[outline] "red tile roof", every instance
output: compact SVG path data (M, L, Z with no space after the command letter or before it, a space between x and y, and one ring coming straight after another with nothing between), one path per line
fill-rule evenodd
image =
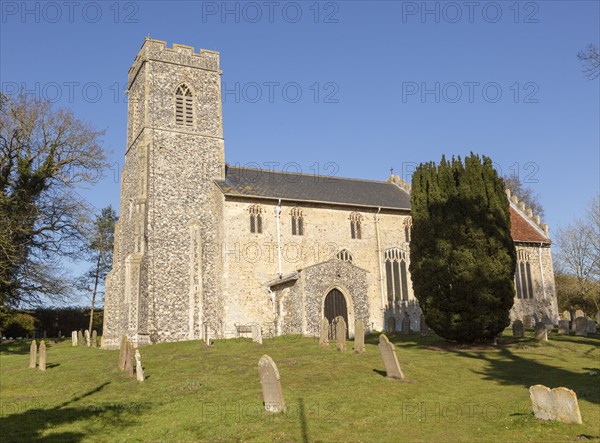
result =
M514 241L519 242L519 241L526 242L546 243L550 243L549 239L543 235L535 228L531 224L527 219L511 206L510 209L511 231L511 235Z

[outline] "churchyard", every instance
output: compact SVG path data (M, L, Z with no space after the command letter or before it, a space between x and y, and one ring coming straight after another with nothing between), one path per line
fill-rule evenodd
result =
M333 340L295 336L263 337L261 346L250 339L215 340L210 347L200 340L141 347L135 361L131 355L130 365L140 361L146 380L138 381L119 351L72 345L71 339L45 340L45 370L31 368L31 340L13 341L0 345L1 436L3 442L70 441L211 441L274 441L278 442L351 441L363 442L396 441L600 441L600 334L589 334L585 337L548 332L548 341L534 340L534 330L527 328L523 339L514 340L509 328L496 345L453 346L435 336L389 334L389 343L377 334L365 336L363 352L355 352L353 339L340 346ZM583 424L572 424L538 420L533 416L529 388L538 384L572 389L577 395ZM260 386L273 374L259 372L259 361L271 371L270 360L261 356L268 355L277 368L286 411L267 415ZM394 347L401 370L395 378L386 377L396 360L389 353L385 365L381 355Z

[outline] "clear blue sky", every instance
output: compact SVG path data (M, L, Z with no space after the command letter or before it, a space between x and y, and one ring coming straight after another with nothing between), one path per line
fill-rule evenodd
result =
M419 162L440 159L441 155L466 154L471 151L491 156L503 173L518 172L540 196L551 230L565 224L584 209L599 189L600 80L588 81L575 54L589 43L599 43L600 2L592 1L490 2L475 2L471 9L462 2L397 2L298 2L252 3L224 2L74 2L6 2L1 3L0 79L4 93L11 93L17 83L72 108L79 117L107 130L103 145L112 150L111 161L115 168L123 164L127 109L122 92L126 87L127 71L145 37L220 51L224 88L240 92L227 94L223 108L226 158L229 163L253 164L280 163L280 167L312 173L317 163L322 171L340 176L386 180L390 167L403 176ZM119 184L110 170L105 179L83 194L95 207L119 206ZM272 100L269 96L269 82L275 82ZM424 89L435 91L437 85L440 93L421 94ZM338 168L325 170L332 161ZM298 89L303 95L295 101Z

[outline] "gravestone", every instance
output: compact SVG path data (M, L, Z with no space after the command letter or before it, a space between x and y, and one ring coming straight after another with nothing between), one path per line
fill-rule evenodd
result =
M402 333L403 335L407 335L410 334L411 330L410 329L410 319L407 312L406 314L405 312L402 322Z
M534 326L533 317L533 316L528 314L523 316L523 323L525 328L531 328Z
M44 371L46 371L46 346L44 341L41 341L39 348L39 370Z
M524 338L525 334L524 333L524 326L522 321L517 319L513 322L512 326L513 338L516 339Z
M90 347L91 346L91 342L89 330L88 332L87 328L84 332L85 341L86 347Z
M136 377L137 381L139 381L143 382L145 379L143 369L141 363L141 356L139 352L140 351L136 349L135 353L136 369L135 368Z
M562 387L551 389L543 385L533 385L529 389L533 412L536 418L543 420L553 420L568 423L574 423L581 424L582 421L576 394L568 388Z
M562 314L563 320L570 321L571 321L571 315L569 311L567 310L565 310Z
M78 346L78 340L77 331L72 331L72 346Z
M324 348L328 348L329 344L329 337L328 337L330 325L328 319L324 317L322 320L320 332L320 336L319 343L320 347Z
M122 336L121 340L119 358L118 363L118 367L121 371L125 369L126 358L127 348L127 340L126 336Z
M575 312L575 319L579 318L580 317L585 317L585 316L584 312L580 309L577 309Z
M379 338L379 348L386 372L387 377L393 379L397 379L401 380L404 379L403 373L402 373L393 344L389 342L389 340L385 334L381 334Z
M85 346L84 338L82 333L79 329L79 331L77 331L77 341L79 346Z
M286 408L280 380L280 376L277 367L272 358L267 355L263 355L260 359L258 365L259 373L259 377L261 385L264 405L266 412L271 413L277 413L285 411Z
M596 334L597 330L596 322L592 319L591 318L587 318L587 333L590 334Z
M575 320L575 334L576 336L580 336L587 337L587 333L588 323L587 318L583 317L576 317Z
M30 353L29 368L36 368L37 358L37 345L36 340L31 341L30 349Z
M133 378L134 376L134 350L132 342L128 342L126 348L127 349L126 356L125 369L129 376L129 377Z
M420 331L421 335L425 336L429 335L429 328L426 323L425 316L422 314L421 313L419 324Z
M536 340L547 341L548 339L547 334L547 330L546 325L542 322L538 322L535 327L535 338Z
M341 315L336 318L336 349L342 352L346 350L346 324L344 319Z
M262 333L261 327L257 324L253 324L252 327L252 338L254 343L257 343L261 345L263 344Z
M97 348L97 331L95 330L93 330L91 338L91 345L93 348Z
M62 337L62 331L59 330L57 335L58 339L61 339Z
M207 346L209 346L211 345L210 336L210 328L208 324L204 324L204 341Z
M597 324L600 324L600 311L598 311L596 315L596 320Z
M358 320L355 324L354 347L354 352L360 354L365 352L364 335L364 323L362 320Z
M393 334L396 332L396 320L394 316L391 316L387 318L387 331L388 333Z
M558 325L558 334L563 335L569 335L569 321L567 320L559 320Z
M42 336L43 339L46 339L47 337L47 332L48 331L44 330Z

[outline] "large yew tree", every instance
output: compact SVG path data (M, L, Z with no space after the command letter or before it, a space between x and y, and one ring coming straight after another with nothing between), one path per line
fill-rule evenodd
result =
M443 156L439 166L432 162L419 165L412 179L411 201L413 228L410 249L411 262L410 269L415 294L428 324L437 334L446 339L466 343L491 340L509 325L509 312L514 300L514 276L516 264L516 253L510 232L509 202L504 190L504 182L493 168L491 159L471 154L463 163L460 158L447 161Z

